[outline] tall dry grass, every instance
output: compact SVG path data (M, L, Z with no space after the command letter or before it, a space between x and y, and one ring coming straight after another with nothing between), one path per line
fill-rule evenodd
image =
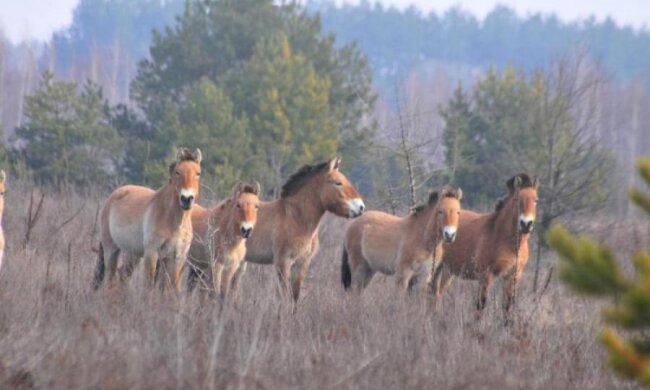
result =
M15 183L8 191L4 224L8 245L5 266L0 274L0 388L134 388L295 389L328 388L359 389L400 388L465 389L581 389L632 388L631 384L617 380L604 365L604 354L594 338L600 326L597 306L575 297L553 280L543 295L531 294L531 274L526 275L519 294L516 327L505 330L500 324L499 298L492 294L486 315L480 325L473 322L473 300L477 287L474 283L456 282L444 303L444 314L431 314L420 297L396 297L393 278L377 277L361 299L343 292L340 282L340 242L346 221L327 216L321 232L322 246L314 260L295 316L278 298L274 268L249 265L238 301L221 309L217 303L200 305L196 296L163 297L156 291L145 290L140 268L126 289L92 291L90 285L96 258L89 245L99 196L83 196L73 193L48 195L27 247L22 249L29 187ZM83 210L65 226L60 225L85 204Z

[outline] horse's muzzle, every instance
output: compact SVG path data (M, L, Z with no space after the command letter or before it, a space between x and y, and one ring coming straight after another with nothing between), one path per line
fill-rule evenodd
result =
M194 200L194 196L192 195L187 196L183 195L180 195L179 199L180 201L180 205L183 210L188 210L192 207Z
M445 232L443 234L443 238L446 243L452 243L454 242L456 237L456 233L455 232L451 233Z
M454 226L449 225L444 227L442 233L442 237L445 243L453 243L455 240L457 233L456 227Z
M358 217L362 215L365 209L365 205L362 199L360 198L356 198L348 202L348 206L349 210L348 214L349 218L354 218Z
M246 239L249 238L252 233L252 227L241 227L241 231L242 237Z
M519 229L520 233L524 234L528 234L532 232L534 227L534 221L532 220L527 221L523 220L519 220Z

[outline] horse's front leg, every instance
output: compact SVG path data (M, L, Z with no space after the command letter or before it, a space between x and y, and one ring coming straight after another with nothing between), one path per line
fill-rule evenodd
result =
M480 320L481 317L486 305L489 288L493 280L493 274L489 270L485 270L480 276L479 285L479 292L477 301L476 306L476 319Z
M433 272L433 276L431 282L431 289L433 293L434 297L434 308L437 312L442 310L442 296L453 280L454 274L442 262L438 264Z
M183 286L183 279L182 275L186 267L187 257L189 246L183 249L176 252L174 259L174 271L173 280L175 291L180 294Z
M278 277L280 288L280 294L283 299L289 294L290 285L289 282L291 275L291 270L294 260L286 253L281 252L275 256L274 263Z
M407 290L414 273L413 266L413 261L409 259L409 260L404 259L399 262L397 273L397 286L400 293L404 294Z
M299 257L293 265L291 272L291 286L292 296L294 304L297 304L299 297L302 283L307 276L313 253L310 251L309 253ZM295 306L294 309L295 312Z
M510 274L504 284L503 312L504 314L504 325L509 326L513 324L512 313L515 307L516 301L516 296L517 288L521 278L523 272L523 268L516 270Z

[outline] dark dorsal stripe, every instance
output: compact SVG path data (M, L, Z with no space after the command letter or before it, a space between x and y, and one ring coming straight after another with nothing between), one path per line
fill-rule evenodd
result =
M281 198L285 198L294 194L305 185L308 180L317 174L326 170L329 166L328 162L312 165L305 165L300 168L297 172L290 176L281 189Z

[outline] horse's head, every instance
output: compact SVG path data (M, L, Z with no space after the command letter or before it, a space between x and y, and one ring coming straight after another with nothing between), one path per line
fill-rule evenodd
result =
M201 171L200 164L202 157L201 152L198 148L193 152L186 148L179 148L177 152L176 161L170 165L169 171L170 175L170 183L178 194L180 206L183 210L190 210L195 200L198 196L199 190L199 184Z
M536 177L532 179L526 174L519 174L509 179L506 184L512 197L518 202L515 206L519 210L518 221L518 231L522 234L528 234L532 232L534 228L534 224L536 217L537 196L538 182Z
M437 220L437 224L439 231L435 233L440 235L446 243L452 243L455 239L459 223L461 207L462 191L459 187L456 191L445 186L442 190L431 193L428 200L429 204L435 204L434 216Z
M235 209L237 225L243 238L248 238L251 234L256 224L259 205L260 184L256 182L254 185L246 184L240 182L234 189L233 192L232 204Z
M331 160L327 163L327 167L323 172L323 178L321 181L320 198L321 202L325 209L339 216L349 218L355 218L361 215L365 209L365 205L359 193L346 176L339 171L340 159L336 158Z

